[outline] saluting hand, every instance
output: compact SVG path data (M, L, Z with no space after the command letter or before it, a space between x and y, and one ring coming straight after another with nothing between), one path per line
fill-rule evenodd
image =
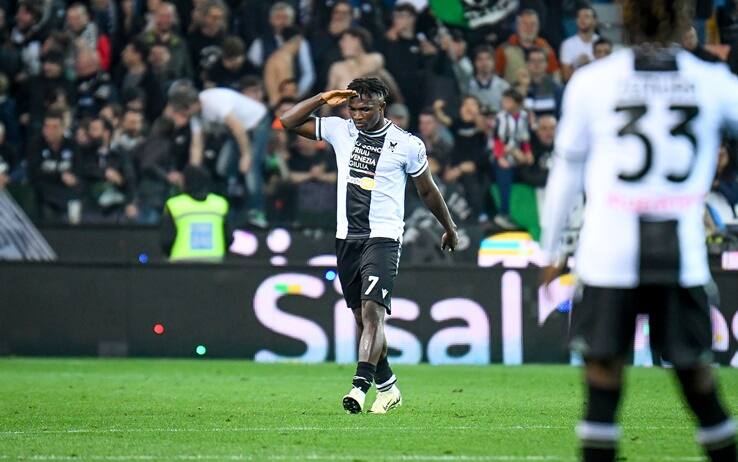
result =
M353 90L332 90L325 92L321 93L321 99L327 104L331 107L335 107L340 105L346 102L350 97L354 97L359 96L357 92Z

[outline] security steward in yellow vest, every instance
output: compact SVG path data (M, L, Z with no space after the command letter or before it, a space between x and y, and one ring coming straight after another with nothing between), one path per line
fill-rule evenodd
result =
M223 197L209 192L209 173L200 167L189 166L184 169L184 192L167 200L162 221L162 245L165 252L169 254L170 261L207 262L217 262L223 260L231 240L227 224L228 203Z

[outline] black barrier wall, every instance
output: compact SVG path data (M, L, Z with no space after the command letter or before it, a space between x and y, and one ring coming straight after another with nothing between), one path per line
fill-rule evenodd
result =
M152 356L183 357L197 356L242 358L263 361L286 360L355 362L355 332L351 312L345 307L333 269L309 267L279 267L236 265L134 265L120 264L100 265L0 263L0 353L13 355ZM387 331L394 362L447 364L526 363L569 362L571 358L565 348L573 283L570 277L560 278L553 286L551 300L537 287L537 270L487 269L454 267L453 271L434 268L401 268L393 299L393 316L389 318ZM718 362L738 366L738 290L735 273L719 273L714 276L721 290L722 306L713 310L714 346ZM649 349L646 319L641 319L636 330L634 362L644 365L656 359Z

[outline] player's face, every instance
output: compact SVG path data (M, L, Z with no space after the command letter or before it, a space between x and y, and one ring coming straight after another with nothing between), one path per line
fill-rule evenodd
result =
M350 116L357 128L363 131L373 131L382 127L378 127L382 123L385 104L384 99L362 95L350 99L348 105Z

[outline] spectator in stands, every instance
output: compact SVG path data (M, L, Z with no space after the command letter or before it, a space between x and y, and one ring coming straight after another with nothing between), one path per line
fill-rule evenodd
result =
M293 143L288 162L287 190L289 195L288 209L293 211L287 214L304 226L319 226L327 221L328 217L335 214L336 192L336 184L337 176L335 162L331 153L320 147L317 142L303 137L297 137Z
M534 10L526 9L517 16L516 25L516 33L497 49L496 56L496 69L499 75L512 84L517 79L517 71L526 66L525 55L528 50L535 47L543 49L546 54L547 64L546 72L557 78L559 77L559 64L554 51L545 39L539 37L539 22L538 15Z
M86 185L87 195L87 200L85 204L85 220L89 222L107 222L116 223L126 219L134 221L139 213L134 202L135 198L135 176L131 159L123 152L111 149L110 144L114 128L102 118L91 119L87 126L87 144L80 147L81 166L80 170L81 176Z
M100 33L96 24L91 22L87 8L83 3L74 3L66 9L66 30L72 38L74 46L77 51L85 49L96 51L98 55L100 68L104 71L109 71L110 69L112 54L111 45L109 37L103 33Z
M594 43L593 50L593 55L595 60L601 59L608 56L612 53L613 49L613 45L611 41L607 38L601 37Z
M494 218L494 223L504 229L515 229L519 227L510 219L510 197L514 176L514 167L533 164L534 159L531 151L528 115L523 108L524 97L514 89L507 89L503 95L502 110L496 115L496 124L493 139L493 152L495 180L500 192L500 203L499 212Z
M563 89L546 71L547 60L545 52L539 48L533 48L528 52L527 63L528 74L531 78L526 92L522 94L525 96L525 108L531 113L537 117L546 114L551 114L558 118L559 114Z
M22 63L22 68L20 73L15 77L16 82L21 82L31 76L37 76L40 72L41 45L46 38L47 32L40 24L42 12L39 6L33 0L25 0L19 2L17 7L15 19L15 26L12 30L10 36L10 41L14 47L18 50Z
M407 131L409 127L410 121L410 113L406 105L402 103L393 103L387 110L387 118L400 128Z
M205 71L203 79L205 88L218 87L226 87L237 89L239 80L248 75L255 76L259 76L259 71L250 61L245 58L245 45L242 39L236 36L228 36L223 41L221 57L210 67Z
M55 222L66 221L73 224L79 223L81 216L81 202L82 185L79 177L80 161L76 145L72 140L64 136L64 128L63 115L56 111L48 111L45 115L41 135L29 144L27 154L30 181L36 192L40 212L43 220Z
M152 73L160 83L162 95L166 94L170 86L177 79L171 67L171 54L167 46L161 45L154 45L149 49L148 60L149 68Z
M93 50L83 49L78 52L76 60L76 73L77 77L75 85L77 100L77 118L90 117L95 117L104 105L116 99L116 94L114 86L108 73L102 71L99 66L99 58L97 53Z
M203 9L203 16L201 20L193 23L194 31L187 35L187 41L191 54L191 61L195 70L195 75L199 78L206 67L203 64L209 50L218 49L222 47L227 34L228 13L226 5L220 0L208 0Z
M440 127L434 111L431 109L426 109L419 114L419 134L426 147L429 164L432 173L436 179L443 178L446 169L450 163L453 150L453 143L442 136Z
M419 34L416 29L417 13L413 5L406 3L400 3L395 6L392 17L392 23L386 34L383 49L386 69L394 78L403 96L404 101L413 117L417 115L423 102L427 70L431 68L438 53L436 48L424 34Z
M119 14L118 7L114 1L110 0L93 0L90 4L90 10L92 18L97 27L100 34L106 35L110 39L113 37L118 26L118 18Z
M464 70L460 66L456 75L460 77L459 84L462 94L470 94L476 97L480 102L484 111L491 111L495 112L499 110L503 92L510 87L510 84L495 73L494 49L488 45L481 45L473 50L473 74L464 75Z
M309 36L311 44L311 49L313 53L313 62L315 63L316 79L313 92L316 93L325 88L328 82L328 75L331 65L342 58L339 43L342 34L351 27L353 16L353 8L350 2L346 0L341 0L334 3L331 9L330 20L326 28L318 28Z
M441 123L449 127L454 137L454 147L449 165L445 170L443 178L446 184L458 183L463 189L465 197L474 215L481 222L489 221L485 198L488 183L487 172L485 168L486 153L487 125L486 120L482 113L480 104L476 97L469 95L463 98L458 117L453 119L443 111L445 104L443 100L438 100L433 104L436 117Z
M533 158L533 163L529 165L522 165L518 168L516 173L517 179L521 182L540 189L545 188L554 153L554 143L557 120L553 115L543 115L538 118L536 127L531 140L531 147Z
M162 92L162 86L156 75L149 67L147 60L149 50L145 41L141 38L136 38L125 47L122 54L122 62L124 69L118 73L119 79L117 86L124 95L128 89L135 88L140 89L144 95L144 113L148 121L154 121L161 113L165 103Z
M18 112L16 100L10 93L10 81L6 75L0 73L0 122L4 127L4 143L11 145L18 149L22 146L21 139L20 127L18 119Z
M143 16L138 14L136 10L136 0L120 0L120 12L117 17L117 25L113 34L112 33L114 48L114 56L118 56L127 43L143 31L145 24L145 20Z
M227 221L229 206L224 198L210 192L210 181L207 170L189 165L184 171L183 193L167 200L160 231L162 248L172 261L207 262L222 261L232 240L232 231Z
M440 41L440 46L451 62L455 76L458 82L462 82L474 74L474 70L473 63L467 55L467 43L462 32L456 30L452 31L448 31L444 28L439 31Z
M733 216L724 217L725 221L735 221L738 202L738 176L736 168L736 164L735 153L731 153L732 147L730 141L724 140L720 147L715 179L712 186L712 190L722 196L733 211Z
M402 97L396 83L390 74L384 69L384 57L379 53L366 51L371 49L372 39L368 31L358 27L351 27L343 34L339 42L343 59L334 63L330 68L327 89L344 89L353 79L369 76L377 76L390 86L390 99L401 103Z
M137 191L139 215L137 220L143 224L158 224L166 199L173 193L182 189L183 183L183 177L181 171L177 167L177 160L174 154L175 130L187 124L189 120L186 110L178 106L176 111L167 111L154 122L150 134L139 146L134 155L134 163L138 180Z
M32 133L37 132L41 126L47 100L56 92L60 91L74 98L73 86L64 74L64 57L60 51L52 50L42 56L42 72L37 76L29 78L25 83L21 92L22 97L18 101L18 107L20 114L20 122Z
M719 62L722 60L717 56L704 48L699 42L696 29L694 27L690 27L684 34L682 41L682 46L688 51L700 59L710 62Z
M254 40L248 51L248 58L254 65L260 68L265 65L270 56L287 41L283 35L284 31L294 27L295 21L295 9L286 2L277 2L272 6L269 16L269 22L272 29L271 33L263 34ZM298 50L297 55L299 81L298 90L301 95L306 94L314 84L315 73L311 56L310 46L307 40L301 40Z
M111 149L124 155L132 159L136 149L144 140L143 130L144 126L144 117L142 112L132 110L128 110L123 113L120 124L120 129L114 133L113 139L111 143Z
M193 76L193 69L186 41L174 31L178 22L175 8L173 4L168 2L162 2L155 8L153 19L153 26L142 35L145 43L150 47L159 44L167 46L171 55L171 68L176 78L188 78Z
M726 0L723 5L718 7L716 11L716 15L717 23L720 35L720 40L722 44L734 46L738 41L738 0Z
M593 45L600 38L596 33L597 19L595 9L589 5L580 7L577 11L576 19L577 33L563 42L560 51L561 71L562 77L565 82L569 80L574 71L578 68L585 65L594 59Z
M252 130L259 127L267 112L266 107L259 101L254 100L234 90L225 88L213 88L197 93L192 87L182 89L183 97L192 100L191 113L198 116L192 120L191 127L192 135L191 164L198 166L202 165L209 169L219 191L238 200L244 195L243 183L239 178L239 173L246 175L246 187L251 195L260 195L262 183L258 181L257 174L263 171L263 152L254 151L250 138ZM218 151L210 158L204 157L206 136L217 131L228 132L227 142L218 144ZM263 217L263 199L257 208L248 212L253 216L258 216L259 222Z
M20 175L15 175L19 160L16 151L6 140L5 126L0 122L0 191L4 190L13 179L14 177L18 177Z
M299 56L302 44L306 41L296 28L287 28L282 31L283 44L269 56L264 67L264 81L269 104L274 105L283 96L281 87L283 83L290 81L295 81L301 70L294 65L299 62ZM301 97L303 91L306 91L311 88L314 81L314 75L300 75L300 80L297 85L297 96Z

